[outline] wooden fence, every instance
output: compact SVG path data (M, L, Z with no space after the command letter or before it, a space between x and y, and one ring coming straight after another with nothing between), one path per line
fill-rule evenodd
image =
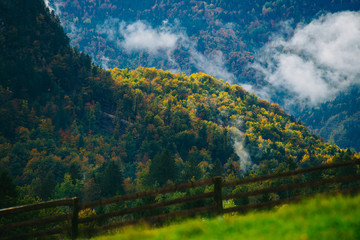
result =
M8 208L0 210L0 220L8 220L15 215L52 208L56 208L64 214L57 213L52 216L28 220L16 220L12 222L0 225L0 239L24 239L59 234L64 234L68 237L74 239L79 236L79 227L85 234L141 223L139 222L157 223L182 217L198 215L198 214L217 215L225 213L242 212L252 209L263 208L299 200L305 196L322 192L358 192L360 186L359 182L360 178L359 170L360 160L327 164L303 169L224 182L221 177L217 177L191 182L110 198L88 203L80 203L78 198L63 199L35 204ZM239 199L243 199L240 205L232 203L230 207L224 208L223 203L230 200L235 201ZM261 200L254 200L248 199L257 196L264 196L267 201ZM141 199L150 199L150 203L138 204ZM286 192L271 200L270 194L278 194ZM181 196L166 197L168 194L177 194ZM44 228L39 230L39 226L49 225L53 225ZM79 214L87 211L93 214ZM196 189L200 189L200 193L196 193ZM165 200L154 199L163 197ZM188 208L183 206L189 204Z

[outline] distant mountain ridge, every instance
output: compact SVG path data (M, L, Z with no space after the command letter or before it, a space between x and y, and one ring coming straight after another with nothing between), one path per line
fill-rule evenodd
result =
M329 102L324 103L308 112L304 112L300 118L309 126L310 126L314 129L315 133L320 135L334 143L336 141L341 146L353 146L358 152L360 144L358 136L360 136L360 115L359 111L360 101L360 92L359 88L355 87L344 93L342 93L333 100Z
M235 83L239 82L247 88L249 83L253 89L261 89L268 85L263 76L257 76L256 71L248 66L255 62L258 54L263 54L260 49L272 38L273 33L280 31L282 27L282 22L286 21L293 27L300 23L307 24L317 17L329 12L350 11L360 11L360 1L300 1L280 0L271 2L263 0L251 1L218 1L213 0L205 1L123 1L119 2L97 1L83 1L71 2L60 0L50 0L49 4L60 16L63 25L71 40L72 45L91 55L96 63L108 68L118 67L123 68L129 67L134 69L140 66L161 68L190 74L201 71ZM360 150L359 142L352 140L356 135L357 130L352 127L360 124L358 119L345 114L348 124L342 124L342 120L333 120L333 124L326 124L321 126L311 124L316 120L311 118L314 114L311 106L296 109L292 106L288 110L299 119L307 123L314 132L319 133L329 142L330 139L343 148L351 147ZM164 39L163 50L151 49L143 44L137 44L127 45L126 39L139 33L155 37L154 41L159 43ZM285 108L292 94L280 89L268 91L266 95L271 99ZM342 134L337 133L336 125L343 126ZM151 37L142 42L151 42ZM169 44L172 40L176 40L176 44ZM128 42L138 42L135 38ZM347 111L345 103L343 111Z

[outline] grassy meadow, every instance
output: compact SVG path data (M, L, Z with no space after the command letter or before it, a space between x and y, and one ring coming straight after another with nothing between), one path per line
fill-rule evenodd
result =
M228 215L211 219L199 219L186 220L180 223L176 223L159 228L152 228L144 226L127 227L112 233L111 235L105 235L94 238L91 240L102 240L106 239L113 240L117 239L132 240L158 240L162 239L171 240L196 239L204 240L219 239L317 239L360 239L360 195L355 196L318 196L314 198L305 200L300 203L281 206L269 211L257 211L251 212L245 215Z

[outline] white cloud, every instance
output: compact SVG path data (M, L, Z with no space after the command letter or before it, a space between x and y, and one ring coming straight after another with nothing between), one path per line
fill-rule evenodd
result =
M106 69L109 69L108 64L110 60L108 57L103 56L100 58L101 64L101 65L104 69L108 70Z
M164 22L164 24L158 28L154 28L146 23L142 21L137 21L133 23L129 24L125 22L115 18L110 18L100 25L97 25L96 30L97 32L106 36L108 40L116 43L117 47L122 48L130 52L135 51L145 51L151 54L159 54L174 49L178 41L182 36L175 32L172 28L167 26L167 22Z
M235 76L227 70L224 64L224 59L222 51L215 51L208 55L203 54L197 51L195 43L189 38L184 30L180 26L180 22L178 21L173 25L166 20L164 20L162 25L155 28L145 22L140 20L129 24L116 18L111 18L95 28L97 32L106 36L107 40L115 43L117 47L125 50L128 52L136 52L145 51L149 53L153 59L152 62L156 63L158 59L167 59L170 67L167 70L174 72L185 72L190 73L188 70L188 66L183 66L181 60L174 55L175 49L180 49L185 52L189 58L187 64L190 64L200 71L213 75L217 78L221 78L226 81L233 82L236 80Z
M173 49L176 45L177 41L179 40L179 36L171 31L172 30L164 26L158 29L155 29L141 21L136 22L128 25L121 28L121 32L124 38L122 44L126 50L143 50L147 51L152 54L156 54L162 51L167 51Z
M223 53L220 51L215 51L212 55L208 56L205 55L199 52L194 48L196 47L193 47L189 50L191 58L191 62L201 71L207 74L209 74L215 76L216 78L220 78L226 81L229 81L229 83L232 83L236 80L235 75L227 70L224 64L224 60Z
M121 31L121 30L125 24L125 23L120 21L119 19L113 18L109 18L102 24L97 25L96 28L96 32L100 34L105 35L108 40L111 41L116 41L120 37L122 36Z
M44 0L44 2L47 8L49 8L50 11L54 11L56 15L61 15L60 7L64 4L59 0Z
M353 85L360 83L360 12L346 12L328 14L313 21L307 25L298 26L293 32L292 36L287 39L282 36L277 36L263 48L257 62L252 66L264 75L266 80L273 86L278 89L286 89L295 94L295 99L300 100L312 105L328 100L340 92Z
M54 11L54 8L51 7L49 3L49 0L44 0L44 2L47 8L49 8L50 11Z

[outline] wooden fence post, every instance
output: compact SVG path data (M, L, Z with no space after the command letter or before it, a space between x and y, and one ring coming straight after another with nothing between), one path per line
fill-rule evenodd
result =
M72 239L76 239L78 236L79 231L78 230L78 225L79 215L78 217L79 211L79 199L78 197L74 197L73 200L73 211L71 227L72 233L71 232Z
M216 213L217 215L221 215L223 212L222 195L222 177L218 176L213 178L214 188L214 198L216 206Z

